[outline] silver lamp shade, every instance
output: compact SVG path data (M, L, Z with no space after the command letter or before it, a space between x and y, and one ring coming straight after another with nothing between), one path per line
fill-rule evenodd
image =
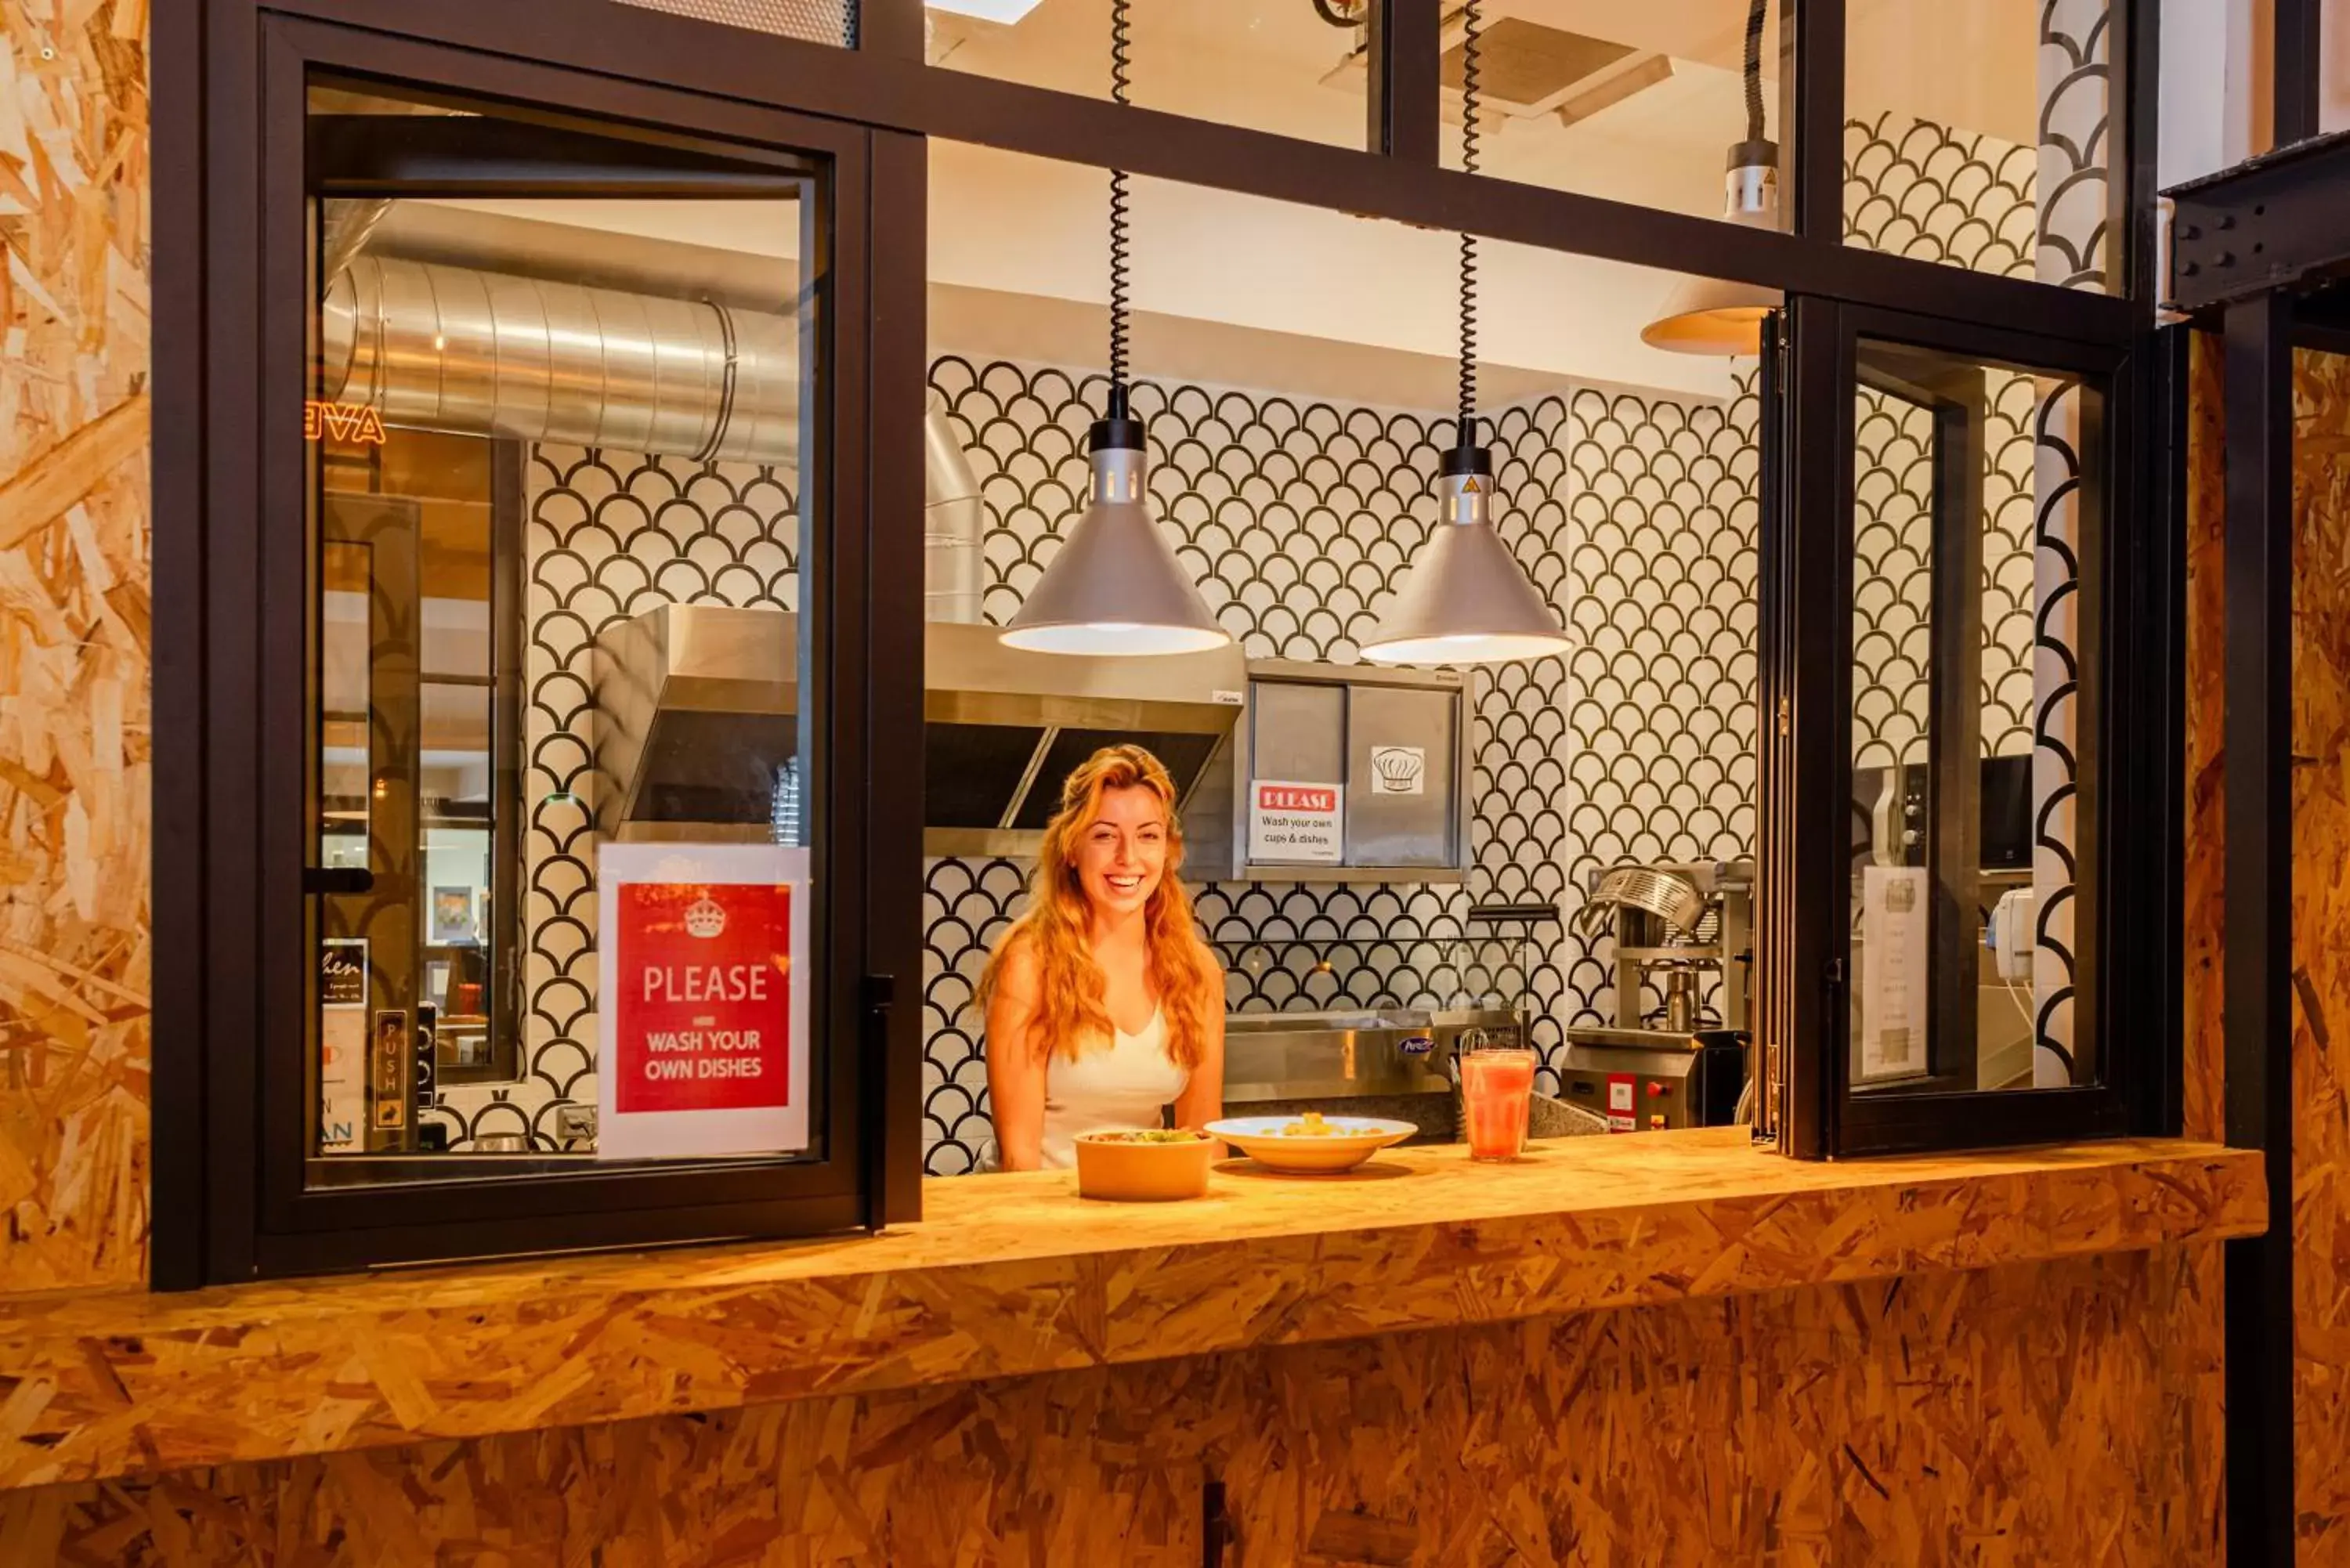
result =
M1758 354L1762 317L1783 303L1779 291L1754 285L1702 277L1686 277L1674 287L1659 317L1641 329L1641 341L1655 348L1701 355L1751 357ZM1779 229L1775 149L1766 142L1747 142L1732 147L1727 176L1726 221L1743 226L1774 232Z
M1553 612L1490 524L1493 483L1490 453L1482 447L1465 447L1446 454L1441 486L1446 519L1424 544L1392 606L1360 652L1366 660L1386 664L1463 664L1509 662L1565 654L1571 645Z
M1096 423L1090 435L1091 490L1087 506L1038 583L1000 636L1004 645L1038 651L1094 655L1169 655L1201 651L1231 641L1150 514L1144 499L1145 456L1141 423L1115 414Z

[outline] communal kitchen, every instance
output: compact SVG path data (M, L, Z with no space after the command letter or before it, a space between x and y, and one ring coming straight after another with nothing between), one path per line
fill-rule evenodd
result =
M2103 0L1959 7L1785 0L757 5L729 0L200 0L155 21L153 103L74 53L84 98L154 137L152 281L155 346L82 333L152 398L154 855L60 885L91 907L151 876L155 1049L134 1132L63 1140L27 1179L58 1204L137 1193L136 1244L72 1264L97 1220L43 1230L44 1286L0 1295L0 1558L27 1561L349 1563L1662 1563L2018 1560L2087 1521L2120 1561L2197 1562L2217 1532L2220 1246L2269 1224L2263 1163L2181 1104L2210 1045L2181 1035L2177 827L2185 661L2145 533L2157 429L2136 348L2136 230L2074 192L2144 182L2112 148L2128 98ZM109 536L61 513L52 565L86 571ZM58 843L119 845L112 806L73 809Z

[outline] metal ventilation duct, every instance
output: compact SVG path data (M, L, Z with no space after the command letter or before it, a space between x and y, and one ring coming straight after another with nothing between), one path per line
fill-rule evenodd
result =
M799 411L798 324L785 317L695 301L583 286L466 268L361 254L332 279L321 306L322 394L329 400L371 404L388 424L464 434L551 441L707 460L779 463L796 460Z
M798 457L797 323L784 316L661 296L576 286L461 266L359 254L386 214L387 202L344 202L329 216L326 269L331 279L320 309L324 397L370 405L392 426L470 435L551 441L706 460L794 464ZM941 400L933 392L924 423L927 619L972 623L981 619L985 514L978 482Z
M939 393L931 392L924 424L926 499L925 520L926 620L969 623L981 621L984 566L983 547L985 516L980 486Z

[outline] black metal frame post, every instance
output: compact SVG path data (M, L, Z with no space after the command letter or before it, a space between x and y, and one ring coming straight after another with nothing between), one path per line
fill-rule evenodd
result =
M1782 432L1758 552L1762 751L1759 817L1776 839L1762 859L1757 957L1765 1077L1775 1072L1777 1147L1795 1158L1825 1158L1836 1148L1837 1074L1825 1069L1825 1059L1845 1038L1838 1020L1846 1000L1846 950L1833 919L1820 919L1821 891L1847 875L1849 832L1837 759L1849 752L1849 660L1836 655L1849 637L1849 504L1838 511L1837 493L1849 494L1850 380L1837 303L1796 296L1780 314L1781 405L1762 410L1766 431ZM1813 574L1823 570L1844 587L1827 592ZM1846 453L1841 477L1834 453Z
M2272 10L2272 146L2279 150L2320 134L2324 0L2268 0Z
M1842 0L1782 0L1794 9L1792 30L1797 41L1791 89L1782 99L1793 105L1792 161L1794 175L1787 195L1791 231L1809 240L1842 244L1845 216L1844 125L1846 97L1846 14ZM1782 26L1789 26L1785 9L1782 10Z
M1432 168L1440 161L1441 57L1441 13L1439 0L1367 0L1367 151Z
M2272 1216L2265 1234L2226 1242L2226 1355L2230 1557L2234 1563L2291 1563L2294 1539L2293 1120L2291 700L2293 565L2293 301L2272 292L2230 305L2225 318L2225 888L2223 979L2227 1142L2262 1150Z

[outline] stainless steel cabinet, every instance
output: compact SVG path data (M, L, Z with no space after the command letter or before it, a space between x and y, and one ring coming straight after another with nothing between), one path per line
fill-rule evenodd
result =
M1451 881L1464 877L1470 857L1465 682L1461 673L1252 659L1245 716L1213 761L1183 813L1194 875L1258 880Z

